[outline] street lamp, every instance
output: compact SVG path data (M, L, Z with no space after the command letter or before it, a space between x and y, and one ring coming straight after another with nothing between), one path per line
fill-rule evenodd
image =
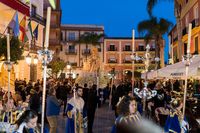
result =
M38 59L36 55L34 56L36 57L32 57L29 52L28 54L25 58L26 63L30 66L30 79L31 81L35 81L37 77L35 77L35 73L36 74L34 71L35 67L38 63Z
M27 64L30 65L31 63L31 57L29 53L28 54L25 59Z
M34 65L38 64L38 59L36 55L33 59L33 64L36 64Z
M145 57L140 57L135 54L137 53L133 53L133 55L131 55L131 59L134 61L138 61L140 60L144 61L145 67L146 76L145 77L144 88L141 89L137 88L134 89L134 93L139 97L142 99L143 99L143 112L145 112L146 102L147 99L151 99L152 97L156 96L157 92L156 90L149 90L147 87L148 84L147 79L147 74L149 66L150 59L150 55L149 50L150 52L150 47L148 44L146 47ZM157 57L153 60L157 61L161 60Z

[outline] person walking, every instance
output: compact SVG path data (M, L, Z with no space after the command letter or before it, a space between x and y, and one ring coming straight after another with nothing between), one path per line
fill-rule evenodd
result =
M93 130L93 125L94 121L95 113L97 106L98 101L97 92L97 85L93 85L91 89L89 89L88 96L87 108L88 124L88 133L93 133L92 128Z
M56 133L57 125L57 118L59 114L60 110L60 105L61 105L59 101L58 100L55 95L56 95L56 92L54 88L50 88L49 92L49 96L47 96L47 100L46 103L47 101L46 110L46 114L47 118L50 128L50 133Z

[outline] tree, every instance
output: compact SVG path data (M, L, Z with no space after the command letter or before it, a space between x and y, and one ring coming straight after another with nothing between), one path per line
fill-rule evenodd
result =
M61 73L64 69L66 65L66 63L62 60L58 58L54 58L48 65L48 67L52 69L51 73L52 75L51 76L56 78L57 80L57 77L60 71Z
M153 8L158 2L163 1L169 1L174 2L174 8L177 26L178 41L178 45L179 57L178 57L180 61L182 57L181 58L182 52L182 31L181 20L180 16L181 18L181 5L183 1L181 0L148 0L147 5L147 10L150 16L153 17L152 12Z
M105 36L103 34L99 34L92 32L85 32L85 33L81 35L78 41L78 43L82 43L86 44L86 51L84 52L89 52L88 49L88 44L91 44L93 46L100 45L101 43L102 36L103 37ZM88 53L86 53L86 59L87 61L87 57Z
M144 36L144 38L148 38L145 40L149 40L149 38L155 39L155 57L160 57L160 48L165 46L161 45L163 44L163 35L169 31L169 29L172 25L172 23L167 20L163 18L158 19L155 17L150 18L149 20L145 20L141 21L138 25L138 32Z
M20 42L18 38L14 37L11 37L10 44L10 51L11 61L15 62L16 64L18 60L22 59L23 49L22 43ZM0 57L2 57L2 60L7 60L7 39L5 36L1 38L0 36Z

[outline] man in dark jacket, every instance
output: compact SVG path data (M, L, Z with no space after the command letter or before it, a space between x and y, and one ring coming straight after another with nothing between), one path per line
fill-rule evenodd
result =
M62 101L64 105L63 116L67 115L65 113L65 111L67 103L67 97L68 91L66 86L64 86L61 82L57 88L56 92L57 98L61 100Z
M97 94L97 85L93 85L91 89L89 89L88 96L87 106L88 122L88 133L92 133L92 129L94 120L95 113L98 101Z

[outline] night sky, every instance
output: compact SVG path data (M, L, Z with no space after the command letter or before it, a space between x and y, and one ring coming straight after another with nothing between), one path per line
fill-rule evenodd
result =
M103 25L105 29L105 32L106 36L111 37L131 37L132 35L132 29L136 29L136 37L140 37L137 31L137 24L141 21L149 18L148 14L147 13L146 6L147 0L61 0L62 16L62 24L88 24ZM157 17L162 17L174 23L175 23L174 11L173 2L165 1L167 2L161 2L157 4L153 11L153 14ZM166 46L165 50L168 51L168 42L167 37L165 34ZM169 52L165 52L165 60L167 60L167 53Z

